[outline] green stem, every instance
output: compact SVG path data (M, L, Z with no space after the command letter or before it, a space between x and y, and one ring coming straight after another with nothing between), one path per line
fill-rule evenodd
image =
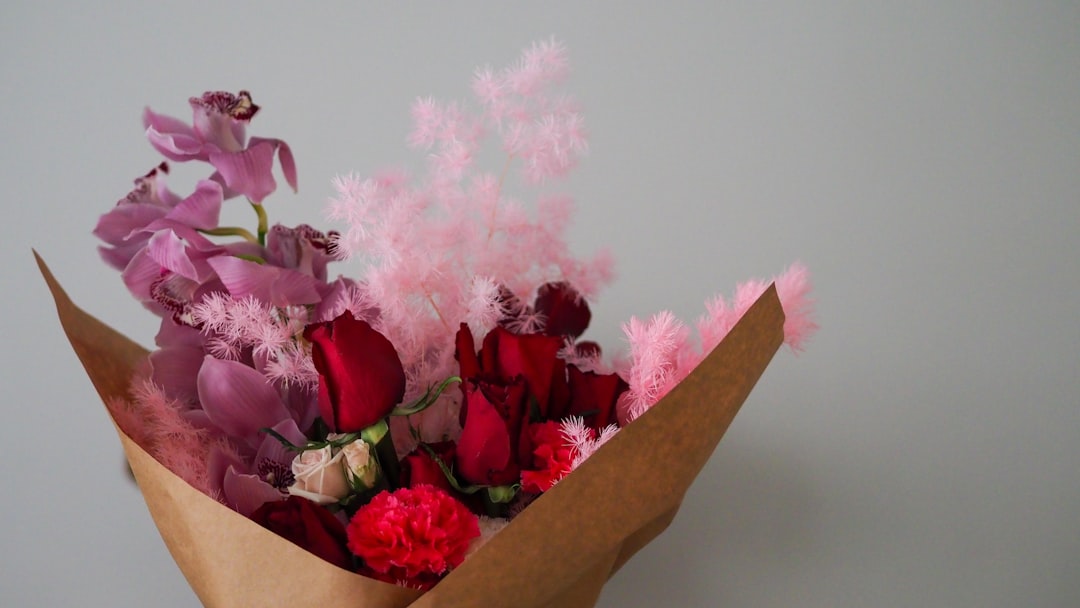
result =
M249 200L249 202L255 211L258 219L257 234L257 243L262 246L265 246L266 235L268 231L268 218L265 210L262 205L253 202Z
M213 236L239 236L252 243L256 243L259 242L253 234L244 228L238 227L219 227L212 229L198 229L201 233Z

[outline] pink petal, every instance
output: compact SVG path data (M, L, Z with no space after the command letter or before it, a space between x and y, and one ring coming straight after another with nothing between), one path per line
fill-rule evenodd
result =
M295 193L298 189L297 182L297 175L295 161L290 148L283 140L271 138L250 137L249 147L253 147L263 142L267 142L275 146L278 152L278 158L284 177L291 188Z
M131 238L133 232L141 230L152 222L165 216L168 210L159 206L148 204L133 204L121 203L114 207L108 212L102 215L93 231L94 236L112 245L117 245Z
M317 287L318 282L312 277L296 271L260 264L229 256L220 256L206 260L235 299L250 295L276 306L283 306L318 303L321 299Z
M150 286L162 276L162 267L149 256L146 250L142 249L134 255L122 273L122 279L129 290L139 301L145 302L151 300Z
M202 142L192 127L172 117L156 114L147 107L144 111L143 122L146 129L146 134L152 146L160 153L171 160L181 162L192 160L206 160Z
M188 256L185 243L171 230L160 230L151 237L147 246L147 255L162 267L182 276L195 281L199 280L199 275L194 265Z
M227 503L244 516L248 516L265 503L281 500L285 497L281 492L255 475L239 473L234 467L230 466L224 476L223 488Z
M283 420L291 418L277 392L262 374L239 362L220 360L206 355L197 377L198 397L209 419L226 434L256 447L263 439L260 429L272 427Z
M227 187L247 196L252 202L259 203L277 188L272 175L273 158L276 146L269 142L263 141L244 150L234 153L215 151L210 153L209 161L221 174L225 181Z
M166 218L197 229L210 230L218 227L223 195L221 186L213 181L209 180L200 180L194 193L178 204L173 210L169 212Z
M188 402L195 400L198 395L196 380L197 374L203 363L204 354L202 347L178 346L157 349L149 355L149 359L152 371L151 378L155 384L159 385L170 398Z

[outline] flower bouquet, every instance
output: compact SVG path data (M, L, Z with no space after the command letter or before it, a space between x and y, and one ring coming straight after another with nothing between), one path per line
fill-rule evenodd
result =
M472 85L480 108L423 99L414 104L411 144L431 152L427 177L415 181L402 173L338 178L328 218L347 224L341 232L269 224L265 201L276 189L275 168L295 191L298 176L291 149L283 140L245 136L247 125L259 110L249 93L211 92L191 99L193 124L145 110L146 137L167 160L136 181L136 187L97 223L103 259L119 270L130 293L163 319L151 353L76 307L38 257L69 340L116 424L127 458L164 541L200 599L206 606L593 606L606 579L671 522L686 491L781 343L797 348L812 331L806 270L796 264L769 285L756 281L740 285L731 301L718 297L707 304L696 337L669 312L624 324L629 352L607 360L596 343L580 339L592 318L588 302L612 276L609 255L580 259L570 253L563 236L572 203L564 196L541 195L530 210L504 191L509 171L517 165L523 186L539 188L573 168L586 143L577 103L556 90L568 68L561 44L535 44L509 69L478 71ZM206 163L213 172L185 198L165 186L170 161ZM223 202L242 196L255 212L256 230L219 225ZM508 160L499 175L477 168L477 155L487 137L497 138ZM329 277L330 264L350 257L366 263L362 278Z

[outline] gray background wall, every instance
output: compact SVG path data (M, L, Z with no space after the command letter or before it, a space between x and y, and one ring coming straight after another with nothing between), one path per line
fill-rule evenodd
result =
M591 336L616 348L622 320L666 308L693 319L706 297L750 276L769 276L799 258L814 272L821 331L801 356L779 355L689 494L674 525L609 582L600 606L1080 606L1080 349L1078 243L1080 224L1080 7L1070 2L830 2L768 3L534 3L523 7L262 3L5 3L0 10L0 173L3 191L3 389L0 605L196 606L197 601L170 560L135 489L122 476L119 443L62 335L29 251L36 246L80 305L147 345L155 322L128 298L117 275L98 261L90 228L157 158L140 135L141 107L186 116L186 98L207 89L250 89L264 109L253 132L287 139L298 158L302 194L270 199L275 220L318 221L334 175L417 160L404 144L410 100L419 95L464 99L474 66L507 64L529 42L555 34L569 47L575 71L569 85L585 106L592 153L565 187L579 202L572 243L583 253L606 243L618 258L621 279L595 303ZM181 172L171 183L190 186L196 175Z

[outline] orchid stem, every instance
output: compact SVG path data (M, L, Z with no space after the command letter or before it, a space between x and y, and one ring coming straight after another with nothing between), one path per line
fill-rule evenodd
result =
M258 219L257 234L257 243L262 246L265 246L266 236L268 229L268 218L264 208L261 204L253 202L249 200L249 202L255 211Z
M252 233L245 229L240 227L219 227L212 229L200 229L199 232L213 236L239 236L252 243L258 243L259 241Z

